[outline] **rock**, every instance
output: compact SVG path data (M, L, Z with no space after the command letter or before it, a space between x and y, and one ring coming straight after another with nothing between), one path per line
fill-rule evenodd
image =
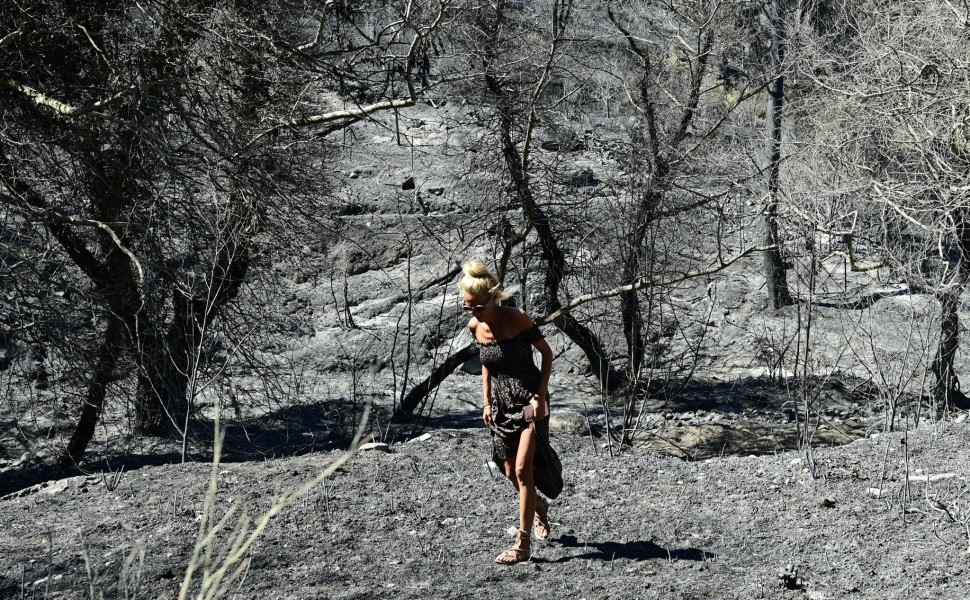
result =
M483 464L488 471L490 476L497 477L504 476L499 466L492 460L488 460Z
M357 216L365 214L366 210L361 204L350 202L342 205L337 212L338 216Z
M820 502L819 504L821 507L830 508L834 507L836 504L835 500L834 500L830 498L823 498Z
M407 177L401 185L401 189L406 191L407 190L411 190L415 189L415 181L413 177Z
M70 484L68 479L63 479L53 483L43 491L50 495L55 495L67 490Z
M385 443L375 442L368 443L362 444L358 449L362 451L373 450L389 453L392 451L389 445Z
M412 439L407 441L407 443L418 442L422 442L432 438L432 434L430 433L424 433L422 435Z
M788 564L783 571L779 572L779 578L781 579L783 587L790 590L796 590L802 588L801 581L798 577L798 567L792 564Z
M910 475L907 479L910 483L923 482L936 482L956 477L956 473L941 473L943 474L927 475Z
M585 418L577 412L568 410L553 410L549 422L549 427L551 431L580 435L585 435L589 433L589 425Z
M566 184L572 187L590 187L598 185L602 182L595 176L591 170L582 170L574 173L566 179Z

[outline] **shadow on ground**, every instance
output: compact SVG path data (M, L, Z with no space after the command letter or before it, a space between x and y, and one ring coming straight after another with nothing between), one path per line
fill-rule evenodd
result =
M232 414L223 414L224 439L222 461L226 463L273 459L348 448L359 428L366 403L339 399L332 399L322 402L295 405L247 418L234 418ZM0 497L43 483L81 475L92 475L110 480L115 473L141 468L182 462L181 441L174 435L170 438L158 438L148 451L109 455L92 448L80 466L64 469L46 462L34 462L0 474ZM481 427L480 413L475 411L458 411L430 417L417 416L389 427L391 411L374 405L364 431L367 438L399 442L432 430L476 428ZM214 425L210 419L198 418L190 426L190 435L185 462L210 462L212 457Z
M782 381L765 377L740 378L732 381L712 380L695 380L685 383L669 382L663 392L646 401L645 407L650 416L631 435L634 446L689 460L699 460L728 455L759 455L798 449L810 445L815 447L844 445L888 426L889 406L888 394L873 382L842 373L806 378L792 378ZM914 395L893 398L896 423L914 414L928 414L930 405L927 398Z
M272 459L347 448L358 430L365 404L339 400L287 407L261 415L243 419L223 415L224 438L222 459L224 463ZM115 474L148 466L183 463L180 438L174 434L168 438L148 438L141 451L122 454L109 454L92 448L80 465L64 469L49 462L32 462L0 474L0 497L43 483L81 475L91 475L110 481ZM198 418L190 426L185 462L208 462L212 459L214 424L210 419ZM378 431L387 423L386 411L373 409L366 431Z
M583 553L563 557L547 562L560 563L572 560L583 559L610 561L618 559L641 561L657 559L674 560L705 561L714 558L714 554L706 551L694 548L669 549L656 545L652 541L608 542L580 542L574 535L563 535L558 538L558 542L565 548L584 549ZM538 562L540 558L533 558Z

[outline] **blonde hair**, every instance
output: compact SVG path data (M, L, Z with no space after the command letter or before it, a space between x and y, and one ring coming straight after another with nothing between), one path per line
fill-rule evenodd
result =
M462 266L463 276L459 282L459 289L463 292L470 293L474 295L487 295L491 297L495 297L498 302L504 299L508 296L502 289L502 284L498 279L487 267L484 263L475 260L465 262Z

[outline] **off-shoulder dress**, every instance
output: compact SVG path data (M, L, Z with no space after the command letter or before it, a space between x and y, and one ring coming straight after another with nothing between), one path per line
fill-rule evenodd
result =
M523 409L539 389L541 374L534 362L532 350L533 343L544 337L537 325L509 339L492 342L477 342L482 365L488 369L491 379L492 422L490 429L494 460L500 465L507 459L516 457L522 431L528 427L522 415ZM538 490L551 499L555 499L563 490L562 468L560 459L549 443L549 416L534 422L537 446L533 461L534 482Z

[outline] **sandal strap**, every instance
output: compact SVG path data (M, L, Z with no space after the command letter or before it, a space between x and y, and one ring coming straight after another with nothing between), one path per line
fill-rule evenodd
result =
M531 556L531 532L524 531L520 530L517 535L516 544L502 552L495 560L498 564L514 564L527 561Z

